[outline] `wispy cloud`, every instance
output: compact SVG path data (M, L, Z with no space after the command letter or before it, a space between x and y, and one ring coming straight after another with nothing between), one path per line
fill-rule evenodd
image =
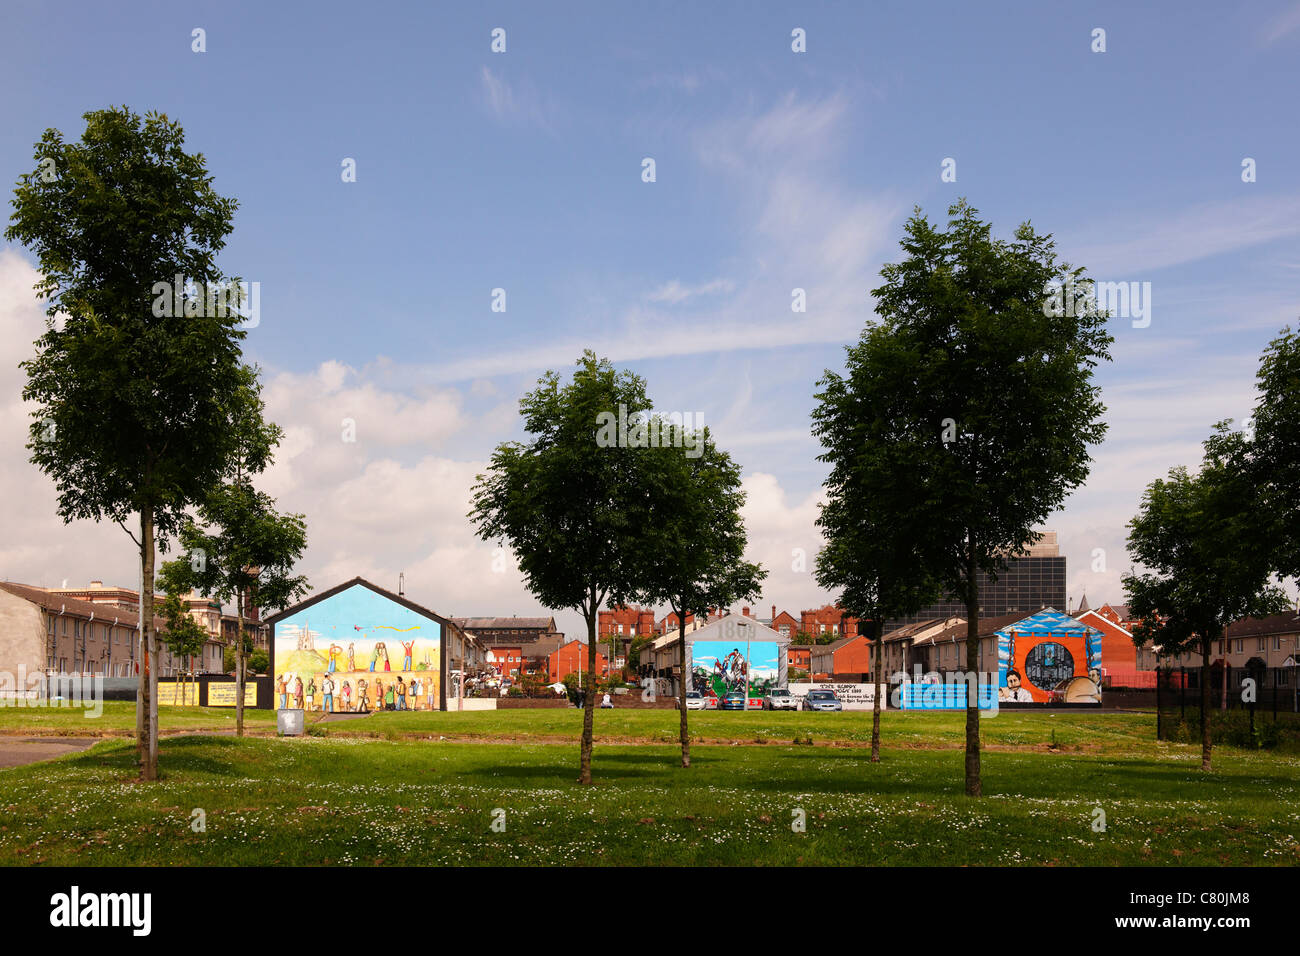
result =
M558 114L558 110L552 98L541 93L531 81L524 80L514 84L484 64L480 74L480 90L483 101L491 114L501 122L533 126L551 132Z
M1057 236L1068 260L1087 267L1093 276L1136 275L1145 272L1200 260L1300 234L1300 196L1255 195L1232 201L1205 203L1172 213L1136 209L1122 218L1113 218L1083 228L1074 234Z
M1271 20L1266 27L1263 34L1262 45L1270 45L1286 37L1300 28L1300 3L1296 3Z
M677 279L673 279L657 288L647 295L647 301L675 305L697 297L732 292L735 288L735 283L726 278L719 278L693 286L685 285Z

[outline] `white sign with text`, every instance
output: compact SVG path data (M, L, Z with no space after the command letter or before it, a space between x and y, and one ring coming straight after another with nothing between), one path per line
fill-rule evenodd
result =
M792 696L800 698L805 697L810 690L831 690L842 703L845 710L873 710L876 685L869 683L839 683L819 682L805 683L789 683L788 688ZM888 709L889 701L888 685L882 684L881 710Z

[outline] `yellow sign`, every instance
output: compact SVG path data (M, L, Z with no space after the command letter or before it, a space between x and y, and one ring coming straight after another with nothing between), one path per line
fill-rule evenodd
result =
M213 682L208 685L208 706L221 707L234 707L236 703L236 684L233 680L229 682ZM256 683L250 680L245 683L244 706L249 707L256 706Z
M163 682L157 684L158 705L181 706L197 706L199 690L197 682L190 681L176 682Z

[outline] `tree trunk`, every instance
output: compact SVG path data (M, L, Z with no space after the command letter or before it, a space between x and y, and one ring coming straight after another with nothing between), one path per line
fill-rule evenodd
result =
M580 755L580 774L578 782L585 785L590 785L592 781L591 766L592 759L594 716L596 683L595 678L596 654L597 645L596 636L596 608L593 602L590 612L586 616L588 636L588 686L584 704L583 728Z
M132 658L137 670L136 728L137 748L137 759L142 774L147 750L147 722L146 718L148 701L147 666L145 635L143 624L144 578L145 549L144 544L145 515L141 511L140 520L141 538L139 542L138 614L136 644L136 652Z
M874 678L873 699L873 712L871 746L871 763L880 763L880 723L882 687L881 689L883 646L883 621L873 621L872 627L875 632L875 646L876 650L873 671Z
M1208 637L1203 637L1202 643L1201 717L1202 745L1202 771L1211 771L1212 744L1209 709L1210 705L1210 677L1211 673L1210 654L1211 643ZM1225 653L1225 674L1227 660Z
M678 612L679 630L678 644L681 675L679 682L679 697L681 757L681 767L690 768L690 750L688 724L688 715L686 701L688 673L686 663L686 636L684 616L684 612Z
M142 659L140 690L143 698L141 712L143 735L138 742L142 778L149 781L157 779L157 737L158 725L157 702L157 655L156 638L153 628L153 589L155 556L154 519L152 509L147 507L141 511L141 528L142 572L140 600Z
M237 655L236 678L236 726L237 737L242 737L244 733L244 723L243 719L244 701L245 668L244 655L245 650L244 625L244 594L241 589L237 594Z
M1223 658L1224 666L1222 670L1221 695L1220 709L1225 712L1228 710L1228 688L1229 678L1228 653L1231 642L1225 641Z
M968 694L966 716L965 791L967 796L978 797L982 795L980 771L980 735L978 701L977 695L979 634L978 609L978 588L976 576L976 556L973 535L968 535L967 588L967 620L966 661ZM976 675L976 683L973 687L969 679L972 674Z
M159 722L158 703L158 673L160 658L160 643L156 634L151 631L149 639L150 647L150 693L148 723L149 733L149 763L152 775L146 779L158 779Z

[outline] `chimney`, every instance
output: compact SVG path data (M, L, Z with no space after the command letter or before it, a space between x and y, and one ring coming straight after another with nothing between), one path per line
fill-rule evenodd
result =
M742 614L747 617L750 616L750 609L747 605L746 607L742 608Z
M771 616L773 623L777 616L777 610L776 605L772 605L772 612Z

